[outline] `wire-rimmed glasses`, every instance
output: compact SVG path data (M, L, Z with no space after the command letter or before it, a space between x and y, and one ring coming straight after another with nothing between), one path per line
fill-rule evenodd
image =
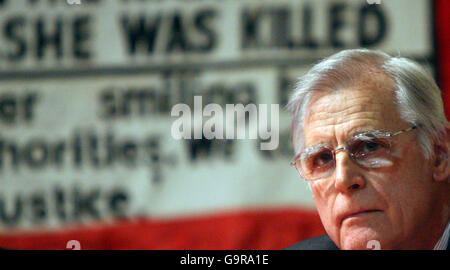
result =
M350 138L345 144L345 146L333 149L324 144L315 145L307 148L298 154L291 163L305 180L310 181L326 178L333 174L336 164L336 154L341 151L347 150L352 160L361 166L368 168L375 168L384 167L392 165L391 151L392 143L392 137L416 129L415 125L405 129L395 132L387 132L380 130L370 131L364 132Z

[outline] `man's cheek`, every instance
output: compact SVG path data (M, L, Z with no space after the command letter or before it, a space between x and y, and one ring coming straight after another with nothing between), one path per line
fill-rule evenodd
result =
M338 226L340 224L336 224L331 206L323 205L318 204L317 209L321 220L324 227L327 231L327 233L334 233L339 229Z

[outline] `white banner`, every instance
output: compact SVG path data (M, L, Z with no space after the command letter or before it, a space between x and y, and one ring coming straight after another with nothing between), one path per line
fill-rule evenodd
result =
M393 0L371 5L362 0L346 1L107 1L82 0L80 5L49 1L5 0L0 6L0 230L54 228L85 222L106 221L118 217L176 217L193 214L212 213L220 210L287 205L313 208L313 198L307 186L289 164L293 155L290 143L290 117L283 109L295 79L305 73L312 62L341 49L355 47L370 47L427 61L433 58L430 10L430 1L414 0ZM278 149L271 151L260 151L260 139L198 140L175 140L171 135L171 127L175 118L170 115L173 106L181 102L192 107L194 96L201 96L204 104L280 104Z
M333 1L282 0L278 1L250 0L199 1L81 0L79 5L69 4L65 1L29 0L6 0L0 8L0 70L9 72L15 70L62 71L105 69L109 70L137 67L153 70L178 65L185 67L224 66L272 65L276 63L297 63L303 61L313 61L318 57L326 56L339 49L357 47L377 48L387 52L421 58L432 54L431 31L431 2L423 0L391 0L369 6L365 0Z

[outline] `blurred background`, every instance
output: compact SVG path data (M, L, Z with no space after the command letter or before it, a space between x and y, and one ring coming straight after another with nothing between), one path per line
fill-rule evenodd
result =
M290 140L290 117L284 107L296 79L320 59L343 49L363 47L412 58L425 65L440 83L446 103L450 104L450 0L291 0L266 1L262 0L173 0L0 0L0 247L23 249L282 249L298 241L324 233L310 190L289 163L293 155ZM175 140L171 135L171 127L176 117L171 117L172 107L179 102L193 106L193 96L202 96L204 104L279 104L279 146L273 151L260 150L261 139L189 139Z

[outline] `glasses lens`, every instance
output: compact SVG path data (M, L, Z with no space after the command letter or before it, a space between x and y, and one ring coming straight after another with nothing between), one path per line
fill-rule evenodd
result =
M352 158L359 164L366 167L379 167L388 166L392 164L390 160L390 150L391 146L390 141L386 138L367 138L357 138L348 143L350 152L352 153Z
M301 165L301 169L303 177L307 180L314 180L322 177L326 177L334 168L334 156L332 150L328 148L323 147L301 159L300 163Z

